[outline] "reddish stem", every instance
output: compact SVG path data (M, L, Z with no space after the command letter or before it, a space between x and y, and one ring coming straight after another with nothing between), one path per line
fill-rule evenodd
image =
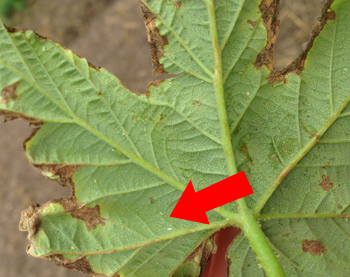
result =
M217 245L217 253L211 255L206 267L204 273L202 277L226 277L227 275L226 253L229 246L235 237L240 233L240 229L235 227L227 227L217 232L214 236L214 240Z

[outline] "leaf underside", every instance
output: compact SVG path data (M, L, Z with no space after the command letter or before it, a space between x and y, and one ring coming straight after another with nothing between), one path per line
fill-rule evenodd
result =
M70 51L31 31L25 31L0 25L0 114L9 119L20 117L35 125L35 131L25 145L27 157L46 177L72 187L72 197L51 201L42 206L33 205L23 212L20 227L27 232L30 243L27 254L50 260L64 266L97 276L200 276L209 255L214 249L210 236L230 220L216 211L207 212L210 226L168 217L190 179L197 191L228 177L228 173L213 86L215 60L205 1L172 1L140 0L149 37L155 73L181 74L174 78L151 83L145 96L134 94L122 85L118 79L103 68L96 68ZM350 144L350 33L350 0L338 0L324 9L320 25L307 49L294 64L284 71L274 72L271 60L277 25L278 1L242 0L215 0L216 25L222 54L222 67L227 113L234 152L239 171L244 170L254 191L253 195L246 197L248 205L260 219L262 228L288 276L344 276L350 273L350 227L346 219L350 216L349 156ZM247 239L241 234L228 249L229 276L264 276ZM235 202L223 206L228 213L238 213Z

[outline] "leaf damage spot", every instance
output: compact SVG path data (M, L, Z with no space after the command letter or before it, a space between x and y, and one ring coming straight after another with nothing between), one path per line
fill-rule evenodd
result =
M164 69L164 65L160 63L160 59L164 54L164 46L168 44L168 38L161 35L159 30L156 26L155 19L156 21L156 17L146 6L146 5L141 2L141 9L143 13L144 20L148 35L148 41L150 45L152 58L153 70L153 74L155 75L167 73Z
M25 210L21 212L21 218L19 224L19 230L21 231L25 231L29 233L28 235L29 237L34 236L37 234L41 225L41 221L37 213L38 210L41 206L37 203L31 203L29 207Z
M100 217L100 206L98 205L92 208L84 206L84 205L77 204L76 201L75 197L65 197L60 199L52 201L52 203L57 203L61 205L62 205L66 212L70 213L72 217L81 220L85 222L88 231L92 230L90 229L95 229L100 223L103 227L105 224L105 219Z
M90 67L96 70L96 71L100 71L101 67L98 67L94 65L88 61L86 60L87 59L75 53L70 49L63 47L65 50L69 51L74 54L74 55L87 62L89 67ZM39 37L41 36L37 34Z
M249 153L248 149L247 148L246 144L242 144L244 145L240 148L240 152L244 154L252 164L253 160Z
M259 53L255 62L254 66L260 69L265 65L272 73L274 71L273 56L274 48L276 43L277 37L279 30L279 23L278 19L279 9L279 0L262 0L261 5L260 3L259 8L262 14L263 23L266 29L267 33L267 42L263 50Z
M207 243L204 246L200 263L201 271L201 275L204 273L206 266L210 258L211 253L212 254L216 254L217 250L217 246L212 237L211 237Z
M330 191L330 190L334 185L335 184L331 183L328 177L329 176L323 175L322 176L323 181L319 184L323 189L324 190L328 192Z
M68 185L72 187L74 193L74 187L75 185L73 181L73 176L77 170L82 166L78 165L74 165L56 164L33 164L35 167L39 169L46 178L57 181L61 186L65 187Z
M160 80L153 81L149 83L147 88L146 91L146 95L149 99L150 95L150 88L153 87L157 87L163 82L167 80L165 79L158 79Z
M76 260L72 261L65 259L63 255L59 254L55 254L57 255L52 255L44 257L49 261L54 262L56 265L70 269L71 269L82 272L86 274L93 275L94 273L86 257L83 257ZM104 275L98 275L101 276L106 276Z
M5 23L4 25L5 27L9 33L14 33L19 32L24 33L28 30L27 29L23 29L15 27L7 26ZM42 35L41 35L34 31L33 31L37 36L38 37L41 39L50 41L52 40L47 37Z
M335 20L336 14L330 8L334 0L328 0L322 10L321 16L319 19L319 24L313 28L310 39L305 48L295 60L283 69L277 71L274 69L273 58L273 53L276 42L279 29L278 13L279 5L279 0L263 0L260 5L260 11L262 12L264 25L267 31L267 44L258 56L254 65L260 69L264 65L270 70L270 74L267 79L272 84L275 82L286 82L285 76L290 73L295 73L300 75L304 69L305 61L313 45L315 40L323 29L326 24L329 20Z
M30 124L30 125L34 125L35 127L39 127L43 124L42 123L40 120L33 118L25 116L20 114L9 112L0 112L0 116L2 116L5 118L4 121L5 122L11 121L16 119L20 118L24 120Z
M178 10L182 5L181 1L176 1L173 3Z
M192 103L192 105L195 105L200 106L202 102L198 100L194 100Z
M327 10L327 21L330 20L335 20L336 16L335 12L330 10Z
M257 21L253 21L249 19L248 18L247 23L253 25L251 26L255 27L257 23Z
M303 240L302 247L302 251L304 252L308 252L312 255L320 255L324 253L324 252L328 250L317 240Z
M272 154L270 158L272 158L270 159L278 163L280 162L280 160L275 152L274 154Z
M0 104L7 104L7 103L10 99L15 100L17 97L16 91L19 85L19 81L11 85L7 86L5 86L1 92L1 99Z
M183 263L190 262L191 262L195 263L199 265L201 269L200 275L198 276L202 276L204 273L205 268L211 254L215 254L217 250L217 247L212 237L209 237L209 239L200 244L186 259Z
M12 27L5 24L4 25L5 27L9 33L22 32L26 31L26 29L20 29L16 27Z

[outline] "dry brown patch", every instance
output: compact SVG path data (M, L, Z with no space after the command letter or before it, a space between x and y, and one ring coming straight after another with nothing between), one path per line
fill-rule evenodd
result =
M0 102L0 104L7 104L7 103L10 99L15 100L17 97L16 91L18 86L19 86L20 82L18 81L11 85L7 86L5 86L1 92L1 96L2 98Z
M100 223L103 227L105 224L105 219L100 217L100 206L98 205L92 208L87 207L83 205L77 204L75 197L64 197L58 200L54 200L50 203L57 203L61 205L62 205L66 212L70 213L72 217L81 220L85 222L88 232L92 229L95 229Z
M176 1L173 3L178 10L182 5L181 1Z
M155 23L156 17L141 1L141 9L143 13L144 20L148 35L148 41L150 45L152 58L153 70L153 74L155 75L167 73L164 69L163 63L161 65L160 59L164 54L164 46L168 44L168 38L161 35L159 29L157 28Z
M323 253L328 250L318 241L316 240L303 240L302 248L303 252L308 252L312 255L319 255L323 254Z
M42 122L40 120L33 118L22 115L17 113L7 112L0 112L0 116L3 116L4 118L4 122L13 121L11 120L19 119L19 118L24 120L30 124L36 126L34 127L38 127L42 126Z
M16 27L12 27L5 24L4 25L5 27L9 33L21 32L25 32L27 30L25 29L21 29Z
M65 187L68 185L72 187L73 190L75 186L75 185L73 181L73 176L77 170L81 167L81 165L77 165L55 164L32 164L37 168L38 168L47 179L54 180L58 182L61 186ZM51 176L58 176L56 177L49 177Z
M36 213L40 207L41 206L37 203L31 203L31 204L26 210L22 211L21 216L21 218L19 224L19 230L22 231L31 231L33 235L36 235L39 230L41 224L41 220L39 218L36 214Z
M279 0L262 0L262 1L259 7L262 14L263 23L266 29L267 33L267 42L263 50L258 55L256 60L254 64L257 68L261 69L265 65L271 72L274 71L273 56L274 48L276 43L277 37L279 30L279 22L278 18L279 10Z
M251 24L254 28L255 27L257 23L257 21L253 21L249 19L248 21L247 19L247 23Z
M94 276L107 276L105 275L96 275L92 269L88 261L85 256L76 260L72 261L65 259L63 255L57 254L54 255L46 256L45 259L52 262L56 263L56 265L70 269L72 269L78 271Z
M158 79L160 80L153 81L149 83L147 88L146 91L146 96L149 97L150 97L150 88L153 87L157 87L163 82L167 80L168 79Z
M323 181L319 184L323 189L324 190L328 192L329 192L332 187L334 186L333 183L331 183L328 177L329 176L322 175L322 177Z

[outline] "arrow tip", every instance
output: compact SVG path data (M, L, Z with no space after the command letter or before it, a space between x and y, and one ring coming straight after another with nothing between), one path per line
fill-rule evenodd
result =
M196 194L191 181L190 181L175 207L170 216L171 217L186 220L205 224L209 224L209 222L205 212L200 209L202 204L197 202L196 199Z

